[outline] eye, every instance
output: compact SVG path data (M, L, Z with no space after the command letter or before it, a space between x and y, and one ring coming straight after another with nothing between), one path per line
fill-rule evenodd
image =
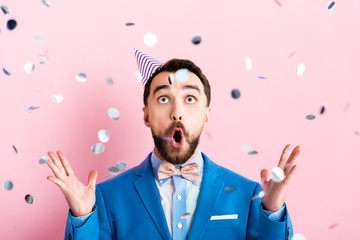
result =
M162 98L161 96L158 100L159 103L165 103L169 102L168 98L163 96Z
M194 103L196 100L194 97L190 96L189 95L186 99L186 102L189 103Z

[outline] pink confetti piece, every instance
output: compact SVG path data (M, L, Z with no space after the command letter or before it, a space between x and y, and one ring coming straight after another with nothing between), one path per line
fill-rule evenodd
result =
M277 0L274 1L278 4L276 5L280 5L278 6L282 7L281 3Z
M337 226L339 224L337 223L331 225L330 224L329 229L331 229Z
M181 218L181 219L185 219L191 216L191 214L190 213L186 213L182 215Z
M165 136L161 138L168 141L172 141L174 139L172 137L168 137Z
M296 51L293 51L289 56L289 58L291 58L295 55Z

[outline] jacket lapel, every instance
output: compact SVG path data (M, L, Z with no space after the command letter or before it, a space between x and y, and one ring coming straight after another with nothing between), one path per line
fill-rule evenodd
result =
M200 190L198 201L195 212L188 238L188 240L197 240L201 238L208 222L211 216L212 210L219 196L219 192L223 187L224 183L220 177L222 173L219 167L213 162L203 153L202 154L204 161L204 167L203 178Z
M146 159L137 167L136 174L140 176L140 178L134 182L134 186L146 209L155 225L157 229L160 233L163 239L171 239L170 233L168 229L166 220L162 205L160 199L157 187L154 179L153 172L150 159L151 152Z

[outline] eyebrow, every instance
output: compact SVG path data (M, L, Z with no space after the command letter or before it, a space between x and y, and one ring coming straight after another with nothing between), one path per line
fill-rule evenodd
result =
M160 85L156 87L155 88L153 91L153 95L154 95L159 91L163 89L167 90L171 88L169 87L171 86L167 85L163 84L165 85ZM195 85L185 85L181 88L184 89L193 89L197 91L199 91L197 92L201 95L199 87Z

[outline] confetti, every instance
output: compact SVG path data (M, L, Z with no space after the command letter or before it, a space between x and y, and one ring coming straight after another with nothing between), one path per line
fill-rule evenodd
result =
M121 171L122 171L126 169L127 168L127 164L125 162L121 161L119 161L116 166L120 172Z
M46 37L42 34L39 34L35 35L35 37L36 41L40 42L44 42L46 39Z
M63 95L59 93L57 94L53 94L52 97L53 102L57 103L61 103L62 102L64 97L63 96Z
M137 82L139 82L139 84L142 80L142 76L140 72L138 70L137 72L136 70L135 75Z
M228 191L233 191L236 189L233 187L228 186L223 188L225 189L223 190Z
M17 148L13 145L12 146L13 148L16 153L18 153L18 152Z
M201 36L199 35L193 35L192 38L192 43L196 45L200 43L201 41Z
M275 2L278 6L282 7L281 3L277 0L275 0Z
M299 77L302 76L305 70L305 66L304 63L300 63L298 66L297 70L297 74Z
M109 77L104 78L106 79L107 84L111 85L110 86L114 85L114 84L113 80Z
M0 7L2 8L1 9L5 15L9 14L9 12L10 12L8 7L4 5Z
M324 105L321 107L320 114L323 114L325 111L325 107L327 106Z
M39 164L44 164L48 162L49 158L46 156L42 156L40 160L39 159Z
M289 58L291 58L295 55L296 51L293 51L289 56Z
M76 80L79 82L86 82L87 80L87 75L84 73L80 73L76 76Z
M260 79L266 79L266 77L260 76L257 77Z
M34 202L35 201L33 196L29 194L28 193L25 197L25 201L29 204L33 204Z
M254 196L250 199L253 200L264 197L265 196L265 192L263 191L261 191L258 193L259 194Z
M181 68L183 69L178 69L175 74L175 77L177 81L183 83L187 81L189 77L190 73L191 72L187 69L185 68Z
M30 61L26 62L28 63L25 63L24 68L25 72L29 74L33 72L34 68L34 63Z
M282 182L284 180L285 176L283 169L282 169L279 167L274 167L272 170L272 180L275 182Z
M135 25L135 23L129 22L124 25L126 26L131 26Z
M305 238L302 234L296 233L296 235L295 233L291 239L292 240L305 240Z
M98 131L98 137L100 141L104 143L108 142L110 137L108 132L106 130L102 129L103 130Z
M173 76L175 75L171 73L168 78L169 82L170 85L174 83L175 76Z
M153 33L146 33L144 36L144 43L148 46L154 46L157 42L157 38L155 34Z
M329 11L330 10L334 10L333 9L335 6L335 2L333 1L329 3L327 7Z
M40 60L40 64L44 64L48 62L48 58L44 57Z
M329 229L331 229L337 226L339 224L337 223L331 225L330 224Z
M191 216L191 214L190 213L186 213L182 215L181 218L181 219L185 219Z
M305 117L309 120L312 120L316 118L314 115L310 114Z
M13 188L13 184L10 180L6 180L3 184L3 188L8 191L12 190Z
M50 7L51 5L51 3L47 1L43 0L42 2L45 6Z
M107 168L109 169L108 170L111 174L116 175L119 171L120 170L116 167L112 166Z
M250 58L248 57L246 57L246 69L250 71L252 68L252 62Z
M255 154L259 154L258 153L255 149L254 151L253 148L249 145L245 145L245 144L241 146L242 150L247 153L251 155Z
M161 138L164 140L171 141L174 139L171 137L167 137L165 136Z
M236 99L240 98L241 94L239 90L237 89L233 89L231 92L231 96L235 99Z
M9 72L5 69L3 67L3 71L6 75L10 76L11 75L10 72Z
M40 107L31 106L27 109L27 113L31 114L34 110L38 109Z
M258 154L259 153L255 150L253 150L247 153L250 155Z
M118 120L119 118L119 111L115 108L111 108L108 110L108 114L110 118L114 120Z
M95 154L100 154L104 152L105 148L105 146L101 143L97 143L93 145L92 144L91 151Z
M16 28L17 24L16 20L12 19L8 20L7 24L7 28L10 30L14 30Z

